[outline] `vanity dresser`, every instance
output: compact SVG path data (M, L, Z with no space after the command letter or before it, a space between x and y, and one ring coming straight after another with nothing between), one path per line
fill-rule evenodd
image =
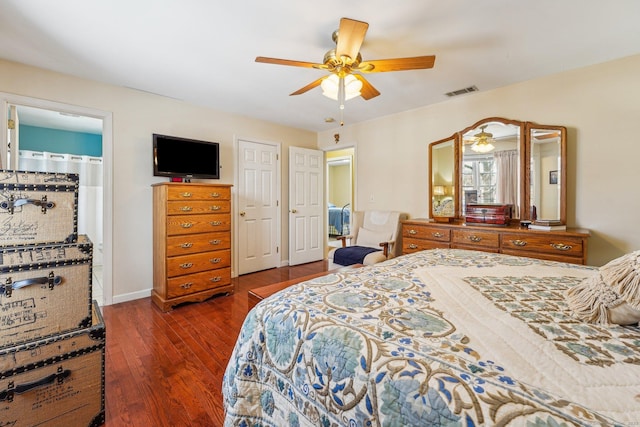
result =
M159 183L153 185L153 224L154 242L153 246L154 280L152 300L163 311L168 311L174 306L181 303L202 301L216 294L232 293L234 289L231 278L231 186L193 183Z
M468 249L516 255L577 264L586 264L587 256L587 243L589 231L581 229L568 229L564 231L545 231L531 230L514 225L505 227L471 226L460 223L442 223L426 220L415 219L402 221L402 253L405 254L427 249L443 248Z
M469 249L530 257L579 264L587 264L587 242L590 234L588 230L566 227L567 174L566 169L566 127L540 124L496 117L491 117L479 121L447 138L429 144L430 167L429 186L431 197L429 211L430 219L405 220L402 224L402 254L426 249L443 248ZM510 217L505 225L478 224L475 217L466 222L466 213L475 212L477 207L490 208L492 204L496 207L510 206ZM559 224L548 231L528 229L527 224L541 218Z

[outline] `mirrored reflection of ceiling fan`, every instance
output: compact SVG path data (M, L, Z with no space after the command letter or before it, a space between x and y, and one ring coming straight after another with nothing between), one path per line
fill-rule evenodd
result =
M363 61L359 51L368 28L368 23L347 18L341 18L339 29L332 34L333 40L336 44L336 48L330 50L325 54L323 63L316 63L257 56L256 62L329 70L330 74L322 77L301 88L289 95L298 95L306 92L318 86L322 87L324 95L340 102L340 108L344 109L344 101L360 95L367 101L381 94L370 84L361 73L370 73L425 69L433 68L435 61L435 55L379 60Z
M534 139L538 141L542 141L550 139L559 138L561 133L553 131L547 131L541 130L539 131L534 131L533 136Z

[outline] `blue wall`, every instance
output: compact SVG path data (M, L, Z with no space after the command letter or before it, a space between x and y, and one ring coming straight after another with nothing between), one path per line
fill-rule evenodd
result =
M40 151L44 151L56 153L66 153L80 155L86 155L94 157L102 157L102 135L79 132L75 132L46 128L37 127L26 125L19 125L20 149L25 150Z

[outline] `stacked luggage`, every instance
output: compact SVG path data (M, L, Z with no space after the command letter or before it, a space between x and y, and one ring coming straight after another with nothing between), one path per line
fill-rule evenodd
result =
M0 171L0 426L97 426L104 423L104 373L106 330L97 302L92 300L92 275L93 245L87 236L77 234L78 174Z

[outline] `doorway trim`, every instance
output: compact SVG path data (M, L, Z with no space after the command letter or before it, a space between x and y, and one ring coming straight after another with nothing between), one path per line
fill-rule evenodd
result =
M110 306L113 302L113 281L112 277L113 263L113 170L113 116L111 112L52 101L2 92L0 92L0 113L4 119L0 125L0 148L3 152L2 158L6 159L8 124L8 111L9 105L18 105L58 111L102 119L103 126L102 131L103 185L103 234L104 238L103 245L103 299L102 304Z

